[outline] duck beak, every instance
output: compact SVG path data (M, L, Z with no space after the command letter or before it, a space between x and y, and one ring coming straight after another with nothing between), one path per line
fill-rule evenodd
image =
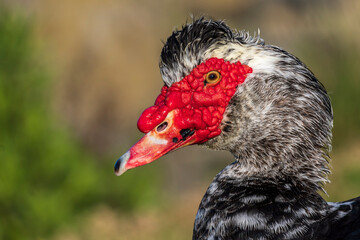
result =
M196 139L196 134L194 130L188 129L182 129L177 126L174 120L179 114L179 110L174 110L169 112L165 120L156 127L150 131L143 137L123 155L116 161L114 168L115 174L119 176L130 169L150 163L169 152L176 149L195 143Z

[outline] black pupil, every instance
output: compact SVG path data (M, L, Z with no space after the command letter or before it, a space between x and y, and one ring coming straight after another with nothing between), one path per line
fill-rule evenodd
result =
M209 76L209 80L215 80L217 77L215 73L211 73Z

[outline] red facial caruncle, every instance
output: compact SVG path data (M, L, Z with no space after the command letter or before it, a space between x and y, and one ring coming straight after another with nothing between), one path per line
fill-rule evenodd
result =
M221 133L220 125L226 108L230 100L235 93L238 85L243 83L247 75L252 72L251 68L238 62L234 63L226 62L222 59L214 58L210 58L193 69L189 75L185 76L182 80L171 85L170 87L164 86L156 100L155 105L145 110L140 117L137 124L140 131L147 134L125 154L119 159L115 165L115 172L119 175L129 169L149 163L170 151L191 144L205 142Z

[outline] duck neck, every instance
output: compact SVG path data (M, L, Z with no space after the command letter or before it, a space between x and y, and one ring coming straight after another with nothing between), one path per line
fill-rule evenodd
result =
M263 59L254 54L252 59L244 60L254 70L238 88L225 112L221 127L223 133L205 144L210 148L229 151L235 156L238 167L237 171L242 176L253 176L270 179L291 179L299 185L306 186L314 191L321 190L324 183L328 181L326 176L330 173L328 164L329 158L328 153L331 148L331 132L333 120L330 100L323 86L306 67L295 57L277 48L264 45L262 53ZM269 67L267 72L257 66L267 59L268 63L263 65Z
M314 192L321 191L325 192L323 188L324 183L328 182L327 176L329 172L327 165L327 160L322 159L318 161L310 161L304 158L294 159L284 159L275 161L264 158L256 160L244 157L244 155L238 155L232 170L234 174L236 174L238 179L242 179L242 181L247 182L251 181L253 183L263 184L272 183L278 183L281 187L281 183L285 182L292 185L307 192ZM254 164L255 160L257 164Z

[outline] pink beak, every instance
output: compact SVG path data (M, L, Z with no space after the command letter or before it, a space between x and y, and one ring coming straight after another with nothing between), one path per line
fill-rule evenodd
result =
M187 129L182 129L177 126L174 120L179 115L179 110L174 110L169 112L165 120L156 127L150 131L117 160L114 167L115 174L119 176L129 169L144 165L150 163L169 152L176 149L192 144L196 142L196 134L195 130Z

